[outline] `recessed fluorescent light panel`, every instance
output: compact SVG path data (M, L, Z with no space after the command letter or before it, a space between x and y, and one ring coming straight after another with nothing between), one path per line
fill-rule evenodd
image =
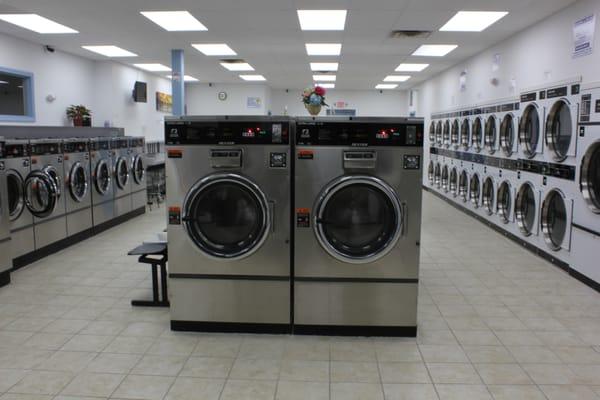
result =
M299 10L297 11L301 29L304 31L344 31L347 13L347 10Z
M71 28L36 14L0 14L0 20L2 20L29 30L42 34L60 34L79 33L79 32Z
M332 82L336 81L336 75L313 75L313 80L316 81L325 81Z
M141 14L167 31L205 31L208 29L191 14L187 11L143 11Z
M222 66L230 71L254 71L254 69L250 64L243 62L227 63L229 62L222 62L221 64Z
M315 63L310 63L310 67L312 71L337 71L338 69L339 63L329 62L325 63L313 62Z
M422 45L412 54L413 56L436 57L442 57L448 54L458 47L457 45Z
M171 68L168 67L162 64L156 63L143 63L141 64L134 64L135 67L148 71L153 72L162 72L171 71Z
M198 79L193 77L189 75L185 75L184 78L184 82L196 82L200 81ZM168 79L172 79L172 75L168 75L166 76Z
M395 71L398 72L420 72L427 68L430 64L407 63L402 63L397 67Z
M404 82L410 79L411 77L412 76L402 75L390 75L384 78L384 82Z
M238 54L226 44L192 44L193 47L202 53L207 56L234 56Z
M440 30L441 31L470 32L481 32L508 14L508 12L491 12L469 11L460 11L449 20Z
M315 86L319 86L326 89L331 89L335 88L335 84L333 83L315 83Z
M102 55L108 57L137 57L137 54L133 53L129 51L113 45L102 45L98 46L82 46L83 49Z
M379 89L394 89L398 87L398 85L396 84L379 84L374 88Z
M308 56L339 56L341 53L341 49L342 45L338 43L306 43L306 49Z
M266 78L262 75L239 75L241 79L242 79L246 81L266 81Z
M8 85L9 83L10 82L0 80L0 84L3 85Z

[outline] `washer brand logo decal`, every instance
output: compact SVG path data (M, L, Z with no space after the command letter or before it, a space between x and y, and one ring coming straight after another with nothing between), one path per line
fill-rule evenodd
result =
M298 208L296 211L297 227L300 228L309 228L310 226L310 209L306 208Z
M168 211L169 215L169 224L172 225L180 225L181 223L181 211L180 207L169 207Z
M168 158L182 158L183 154L183 151L179 149L170 149L172 150L168 150Z
M310 150L302 150L298 152L298 159L303 160L310 160L314 159L314 152Z
M303 139L310 139L311 135L310 134L310 130L306 128L303 128L300 137Z

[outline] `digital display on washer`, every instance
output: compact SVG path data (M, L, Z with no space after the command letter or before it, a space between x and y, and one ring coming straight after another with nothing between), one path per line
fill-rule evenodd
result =
M298 122L297 127L297 145L342 146L353 146L357 147L376 146L398 146L423 147L423 141L424 127L422 122L392 123L332 122Z
M165 141L168 145L191 144L219 144L223 145L238 144L289 144L289 122L277 121L261 122L209 122L199 121L181 122L177 122L169 123L165 124Z

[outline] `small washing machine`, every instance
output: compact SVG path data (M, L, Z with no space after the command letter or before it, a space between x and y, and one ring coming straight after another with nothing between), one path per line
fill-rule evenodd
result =
M499 105L496 115L498 120L499 132L499 142L500 156L504 158L517 159L519 155L518 153L519 133L520 104L518 99L512 99Z
M460 147L460 122L461 124L460 112L455 112L457 113L453 113L453 117L451 121L450 132L450 147L454 150L458 150Z
M542 198L542 184L543 178L541 174L517 170L515 206L515 221L517 225L518 236L531 245L539 247L540 221L540 214Z
M4 286L10 283L10 271L12 267L11 248L10 224L9 213L9 207L8 192L6 174L5 143L4 138L0 137L0 287Z
M5 146L5 154L4 167L6 171L6 175L8 191L8 210L10 223L11 245L11 255L14 266L18 265L13 261L35 250L35 241L33 225L33 217L25 203L24 182L31 171L31 164L29 140L7 139Z
M436 145L439 147L443 147L443 142L444 144L443 137L443 121L439 118L436 123Z
M145 137L129 137L130 142L129 147L131 150L131 192L132 210L144 210L148 200L147 199L146 171L145 160Z
M519 185L517 169L517 161L509 159L502 159L495 178L496 182L496 209L495 211L497 224L510 233L515 235L519 232L516 223L515 208L517 192Z
M548 253L553 257L566 263L570 262L571 241L572 235L573 207L574 203L573 197L576 191L576 186L573 182L550 176L545 176L542 188L540 214L540 227L541 231L539 248Z
M600 282L600 269L597 259L589 255L596 254L600 245L600 82L582 87L581 106L577 143L577 172L576 183L578 187L578 192L574 197L574 207L572 241L572 268L588 278L598 283Z
M491 222L496 223L497 199L498 187L498 168L489 166L486 166L481 176L481 201L480 214Z
M293 134L294 121L286 117L232 117L193 117L167 118L165 125L169 254L169 282L171 298L171 329L180 331L220 331L285 333L291 331L291 229L291 170L290 139ZM301 185L299 191L309 190Z
M450 163L449 170L448 196L446 196L456 202L458 198L459 191L458 190L459 177L460 173L460 168L458 164L458 160L452 159Z
M485 132L485 119L482 108L477 108L473 110L473 114L471 120L471 135L470 148L471 152L476 153L481 153L484 149L485 144L484 140Z
M449 119L447 114L447 118L443 120L442 136L443 146L445 148L450 148L451 144L451 119Z
M460 130L460 137L459 141L461 146L459 147L461 151L468 151L471 147L471 138L472 116L473 110L469 109L461 111Z
M499 147L499 122L496 114L497 110L496 106L485 107L482 117L483 121L484 139L483 138L484 147L484 153L488 155L495 155Z
M435 146L436 142L436 121L433 114L432 114L429 126L429 132L427 146L425 147L430 147Z
M442 156L438 156L436 161L434 165L434 189L435 189L439 192L441 192L442 186L442 172L443 158Z
M91 197L92 187L90 171L90 163L89 140L82 138L72 138L63 140L63 150L65 181L65 186L67 234L69 237L82 232L89 231L92 227L92 206Z
M458 202L461 203L465 208L468 204L469 200L470 171L468 167L464 166L459 169L458 182Z
M126 137L114 137L111 142L111 149L113 153L113 182L114 204L115 217L119 217L132 212L131 191L132 186L131 169L131 152L129 146L129 139Z
M543 137L545 114L545 108L541 102L537 90L532 90L520 95L520 103L521 117L519 121L518 152L520 158L534 160L543 160L544 142Z
M423 121L415 118L302 118L297 120L297 132L295 188L294 317L295 333L372 336L415 336L419 266L419 245L420 241Z
M469 175L469 182L468 193L469 205L470 209L480 215L480 209L482 205L482 188L484 173L483 174L484 165L477 163L471 163L471 169Z
M439 157L435 154L430 154L429 157L429 161L427 165L427 177L425 183L425 185L431 189L435 189L435 167L437 163L437 158Z
M544 89L539 91L540 103L545 108L544 142L545 147L544 156L545 161L552 163L559 163L571 165L576 165L577 145L577 129L581 96L580 91L580 80L581 79Z
M113 166L113 153L111 149L112 138L106 137L97 137L90 139L90 165L91 187L90 191L91 195L93 222L93 226L99 226L115 218L114 199Z
M67 228L64 163L62 145L62 139L35 139L30 141L31 157L31 171L24 181L24 189L25 203L34 218L35 249L39 250L67 238Z

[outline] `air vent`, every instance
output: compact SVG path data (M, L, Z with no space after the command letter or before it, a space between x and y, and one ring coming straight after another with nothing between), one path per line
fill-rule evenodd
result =
M432 33L431 31L413 30L395 30L391 32L391 38L401 39L406 38L410 39L413 38L428 38Z

